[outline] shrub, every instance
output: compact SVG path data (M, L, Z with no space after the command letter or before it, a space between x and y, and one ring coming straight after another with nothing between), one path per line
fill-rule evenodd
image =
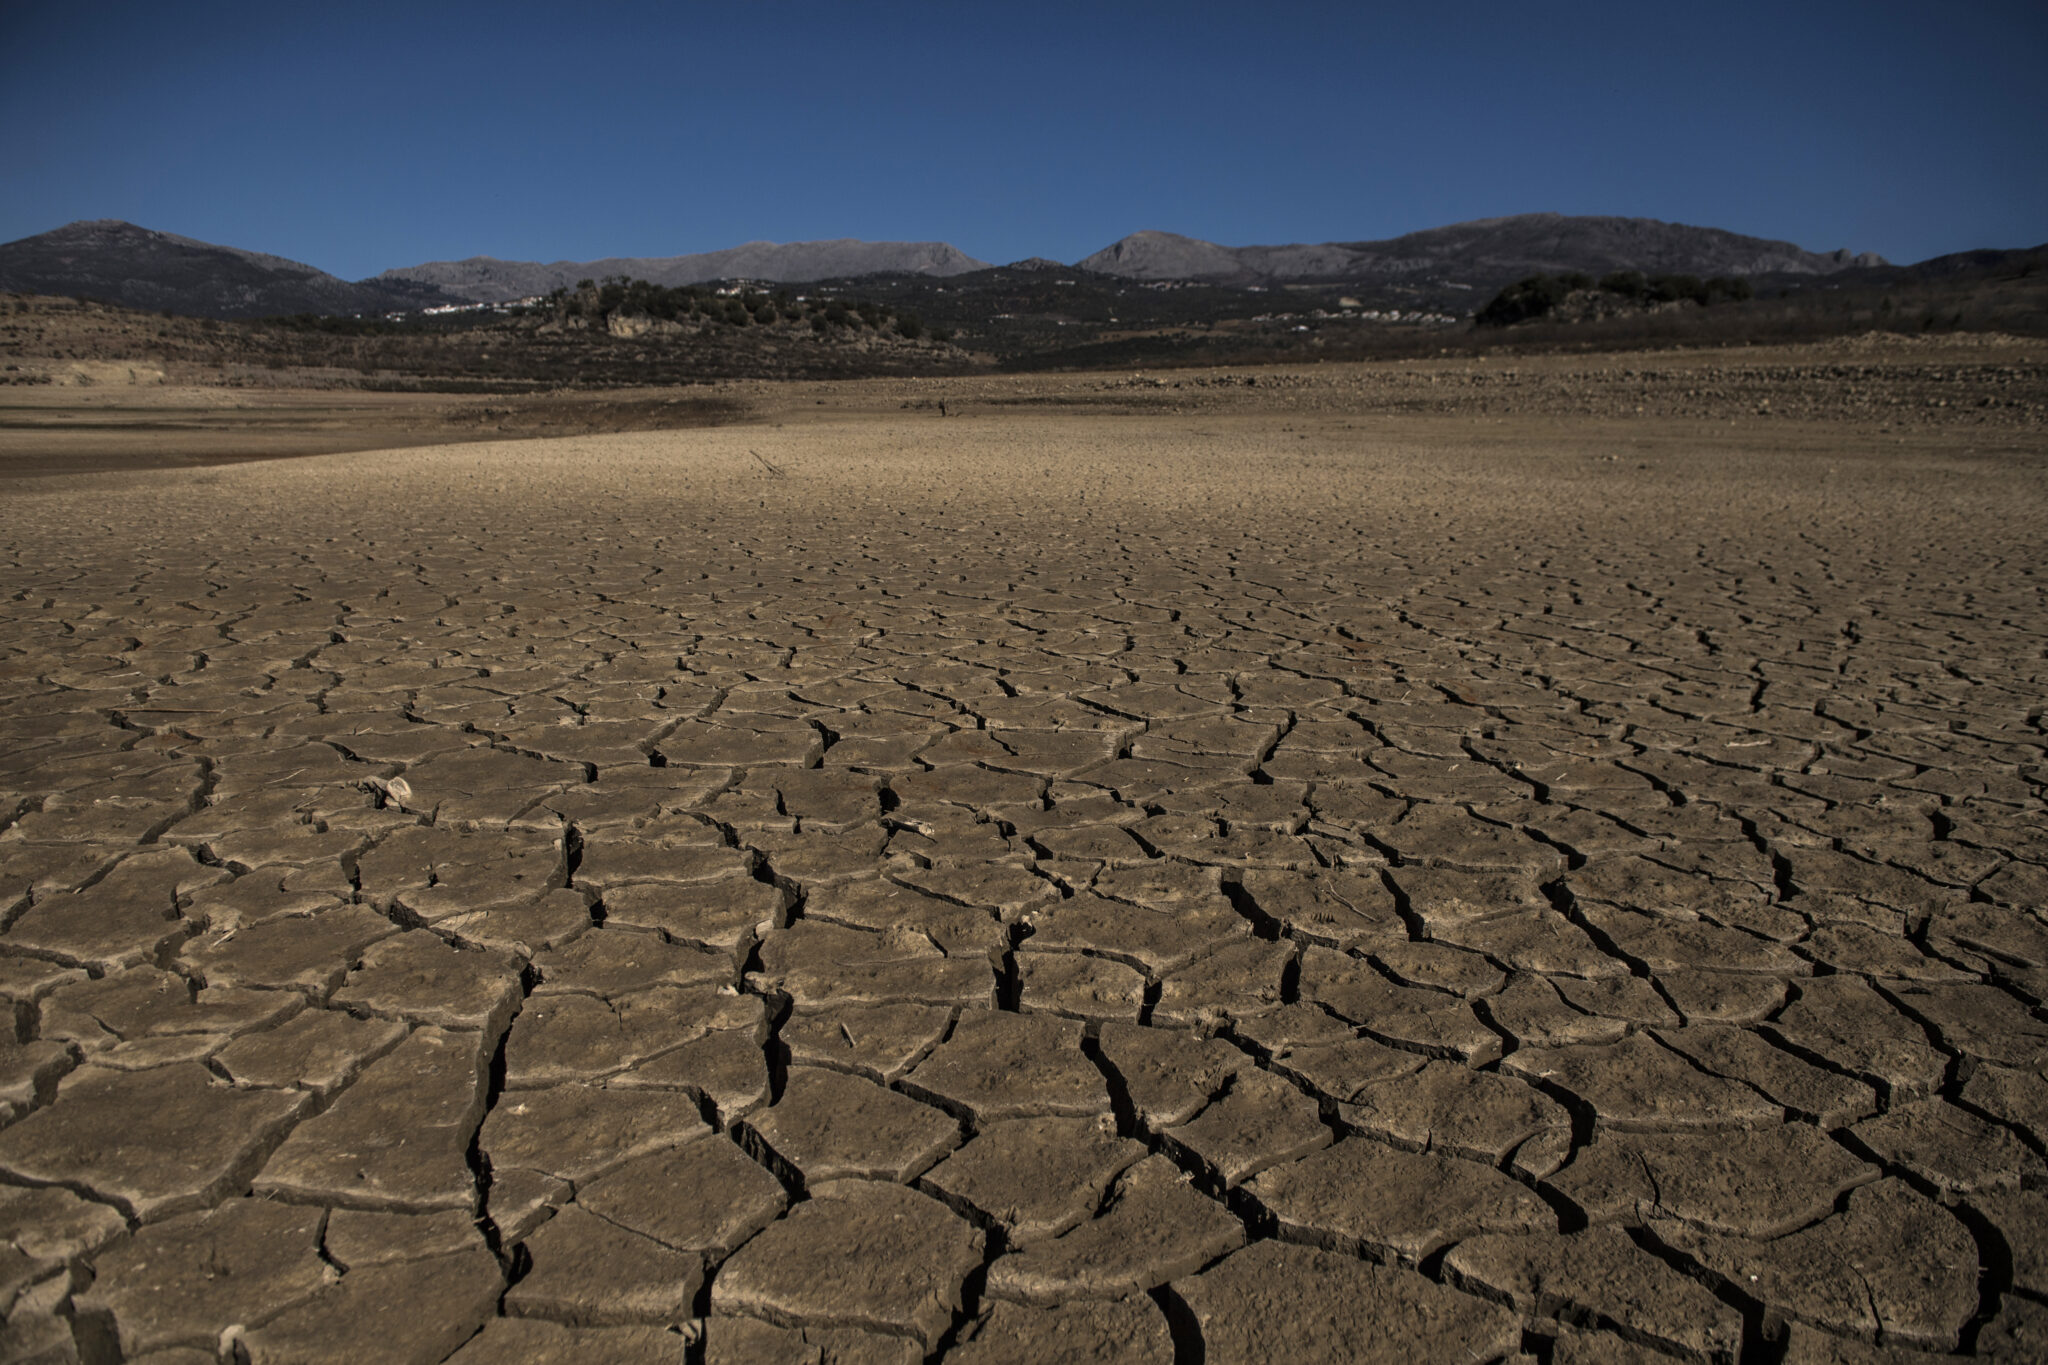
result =
M1601 290L1632 299L1640 299L1648 291L1648 282L1642 271L1630 270L1617 270L1602 278L1597 285Z
M1674 302L1688 300L1703 304L1707 301L1705 285L1697 276L1686 274L1662 274L1649 279L1648 297L1654 302Z
M1548 315L1570 291L1559 278L1535 274L1505 288L1476 315L1475 322L1483 326L1504 326Z

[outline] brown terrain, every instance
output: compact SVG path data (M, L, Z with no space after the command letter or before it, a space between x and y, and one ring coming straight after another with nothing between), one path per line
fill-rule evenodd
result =
M986 375L470 396L207 383L147 361L1 390L0 988L15 1025L0 1062L0 1358L46 1361L1118 1361L1911 1362L2048 1358L2048 346L1990 336L1749 349L1028 377Z

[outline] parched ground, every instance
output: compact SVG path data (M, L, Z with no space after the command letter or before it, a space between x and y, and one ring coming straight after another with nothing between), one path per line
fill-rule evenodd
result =
M0 1066L0 1289L9 1359L906 1361L1865 1361L2048 1356L2048 733L2048 446L2038 417L1966 382L1944 418L1762 416L1747 390L1707 414L1513 403L1390 412L1311 372L1297 401L1196 402L1219 383L1127 408L1128 378L1102 377L1008 405L994 389L806 391L740 425L8 482L0 525L0 986L16 1025Z

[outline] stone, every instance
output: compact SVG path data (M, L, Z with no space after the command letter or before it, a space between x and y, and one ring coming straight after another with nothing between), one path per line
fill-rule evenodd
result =
M1766 1026L1771 1034L1796 1052L1817 1057L1901 1099L1928 1096L1939 1086L1947 1068L1947 1058L1931 1045L1924 1029L1885 1000L1874 988L1854 976L1834 975L1800 982L1798 997Z
M990 1011L964 1012L948 1039L900 1082L903 1091L964 1118L977 1129L1001 1119L1056 1115L1085 1117L1110 1113L1112 1105L1103 1077L1081 1050L1083 1031L1080 1022L1046 1015L1019 1015Z
M780 1365L811 1365L828 1361L836 1365L920 1365L926 1355L921 1345L913 1338L879 1334L848 1327L804 1326L785 1327L754 1318L714 1314L706 1321L704 1359L707 1365L759 1365L768 1361Z
M1513 1076L1473 1071L1451 1062L1432 1061L1416 1071L1365 1086L1348 1101L1337 1105L1338 1117L1355 1130L1415 1151L1442 1151L1493 1166L1530 1138L1549 1130L1569 1134L1572 1120L1563 1107L1540 1091Z
M1438 936L1458 925L1518 912L1547 911L1553 908L1535 881L1518 875L1496 872L1471 872L1442 867L1408 865L1391 869L1387 874L1406 906L1431 936Z
M1894 1178L1853 1189L1844 1210L1792 1234L1763 1243L1692 1230L1683 1224L1657 1224L1655 1236L1743 1289L1744 1293L1790 1316L1831 1331L1868 1339L1880 1332L1930 1349L1953 1350L1960 1329L1977 1310L1978 1257L1975 1243L1962 1223Z
M350 904L309 916L287 916L219 934L201 936L184 945L179 957L209 985L301 990L322 1000L341 982L367 946L399 932L398 926L366 907Z
M372 1212L343 1208L330 1212L322 1239L327 1255L346 1272L372 1265L423 1259L485 1245L474 1218L464 1211L452 1210L429 1214L411 1214Z
M1192 1278L1175 1280L1172 1291L1187 1307L1204 1343L1204 1359L1212 1365L1260 1365L1265 1361L1391 1364L1420 1360L1492 1360L1514 1351L1521 1339L1520 1324L1512 1312L1434 1283L1407 1269L1377 1265L1314 1248L1267 1241L1245 1248Z
M361 962L329 999L331 1004L341 1009L447 1029L476 1029L494 1039L501 1034L522 1000L519 961L508 954L488 949L460 949L429 931L415 930L376 942L365 949Z
M1438 990L1394 984L1367 963L1325 948L1309 947L1303 955L1300 976L1300 999L1318 1004L1384 1042L1441 1057L1452 1057L1473 1066L1485 1065L1501 1056L1502 1038L1479 1019L1470 1004L1457 995Z
M78 1059L71 1044L48 1039L21 1043L8 1036L0 1035L0 1127L43 1103L47 1103L54 1095L58 1081L77 1064Z
M751 876L754 860L746 851L725 846L720 832L710 825L678 826L659 840L620 837L610 832L587 835L574 877L575 886L603 894L631 882L694 884Z
M589 1211L676 1250L697 1253L711 1263L717 1263L780 1215L789 1202L781 1184L730 1140L711 1138L631 1159L580 1188L577 1201Z
M2011 1132L1942 1100L1936 1099L1897 1104L1881 1116L1868 1119L1851 1129L1853 1140L1888 1164L1920 1177L1948 1200L1977 1199L2026 1184L2048 1183L2048 1167Z
M1223 1093L1187 1122L1164 1130L1160 1135L1165 1150L1183 1165L1200 1171L1214 1189L1231 1189L1270 1166L1297 1159L1332 1142L1332 1131L1321 1121L1318 1103L1285 1079L1255 1067L1245 1067L1234 1074Z
M2048 1076L1987 1065L1975 1066L1962 1088L1959 1097L1964 1104L1999 1121L2020 1129L2038 1145L2048 1133Z
M1632 963L1654 974L1675 970L1685 970L1709 964L1718 971L1786 976L1809 974L1809 964L1780 943L1700 919L1677 919L1596 905L1582 909L1587 923Z
M1025 911L1021 919L1032 931L1027 941L1033 951L1089 953L1126 964L1155 980L1250 932L1250 923L1231 909L1219 892L1210 902L1193 906L1134 904L1087 892Z
M0 1187L0 1316L6 1316L17 1299L34 1284L99 1251L127 1230L123 1217L108 1205L86 1201L67 1190L53 1187Z
M1942 1044L1964 1055L2002 1066L2039 1072L2048 1069L2048 1023L2040 1022L2026 1005L1997 987L1973 984L1901 985L1894 992L1900 1004L1931 1026Z
M1110 1302L1084 1301L1044 1309L1010 1302L996 1302L985 1315L965 1329L945 1358L960 1365L1035 1365L1051 1361L1115 1361L1138 1365L1170 1365L1175 1358L1170 1329L1158 1307L1145 1297L1137 1296Z
M583 1084L567 1084L550 1088L503 1094L482 1121L477 1145L489 1161L495 1178L508 1169L535 1170L579 1186L632 1159L698 1141L710 1131L689 1097L657 1090L623 1090Z
M77 1295L76 1312L129 1357L179 1346L214 1349L228 1327L259 1325L320 1292L333 1276L319 1256L323 1209L291 1207L260 1199L230 1199L214 1208L165 1218L99 1255L91 1288Z
M654 986L736 986L738 977L730 959L722 953L670 943L654 934L606 927L588 932L566 945L538 954L532 963L538 978L534 995L587 994L609 999Z
M1844 1127L1877 1111L1877 1094L1869 1085L1813 1065L1746 1029L1720 1027L1696 1027L1658 1032L1657 1038L1709 1071L1745 1083L1800 1118L1828 1129Z
M1518 1048L1541 1048L1618 1042L1628 1033L1627 1022L1581 1011L1567 1003L1554 985L1541 976L1518 974L1500 993L1487 999L1482 1006L1486 1019L1510 1037Z
M1629 976L1588 980L1566 977L1554 978L1552 983L1569 1004L1586 1013L1640 1027L1676 1027L1680 1021L1649 979Z
M1339 870L1315 873L1250 870L1245 873L1241 885L1261 914L1280 925L1285 935L1305 944L1313 944L1344 951L1363 950L1378 944L1406 941L1408 934L1391 893L1378 877Z
M504 1294L503 1309L509 1316L546 1319L573 1326L664 1325L686 1321L704 1278L701 1257L678 1252L571 1204L560 1211L524 1241L531 1268Z
M929 1354L961 1308L963 1282L981 1263L982 1235L935 1200L899 1185L849 1180L825 1185L728 1259L712 1284L713 1311L759 1317L776 1323L844 1327L908 1338Z
M944 1112L859 1077L825 1069L791 1068L781 1098L746 1121L743 1139L754 1153L797 1189L847 1177L909 1183L960 1143L959 1123Z
M1602 950L1582 928L1554 909L1532 909L1512 912L1487 919L1457 922L1432 931L1432 937L1446 944L1480 953L1517 972L1599 978L1627 975L1627 965Z
M514 1245L552 1217L555 1211L575 1194L575 1188L567 1182L534 1170L512 1167L501 1171L493 1170L490 1184L485 1193L485 1216L496 1230L501 1245Z
M1297 949L1291 942L1272 943L1251 939L1231 943L1163 979L1148 1022L1155 1025L1213 1032L1240 1019L1270 1013L1283 1002L1283 979L1294 963Z
M1689 1025L1707 1023L1752 1024L1768 1018L1785 1003L1790 990L1788 981L1773 977L1698 970L1671 970L1657 974L1656 984Z
M1856 1158L1812 1125L1793 1123L1746 1131L1711 1133L1605 1133L1578 1153L1571 1165L1548 1178L1547 1185L1581 1208L1590 1221L1636 1223L1651 1219L1677 1219L1711 1231L1762 1239L1778 1236L1825 1217L1844 1191L1879 1178L1881 1170Z
M926 1173L918 1184L976 1222L1001 1227L1006 1247L1021 1247L1059 1235L1092 1216L1115 1178L1147 1154L1143 1144L1117 1136L1113 1124L1104 1118L1037 1117L993 1123Z
M155 961L202 926L181 916L178 898L229 876L224 870L201 866L185 851L164 847L131 854L99 881L79 891L47 896L13 919L0 939L14 949L101 974Z
M324 1097L353 1082L363 1067L389 1052L407 1035L404 1023L388 1019L360 1019L338 1010L313 1009L299 1013L280 1026L236 1039L214 1055L214 1063L239 1085L268 1088L302 1087Z
M462 944L509 953L525 959L576 940L594 927L590 909L580 893L558 887L531 901L485 906L436 918L434 931Z
M1001 1256L989 1267L986 1292L990 1298L1048 1307L1079 1299L1114 1300L1145 1291L1198 1269L1244 1242L1244 1228L1237 1218L1190 1187L1185 1176L1167 1158L1149 1155L1121 1175L1103 1212L1058 1236Z
M688 1343L684 1334L657 1327L577 1328L534 1318L496 1318L485 1323L483 1330L449 1358L449 1365L579 1365L591 1361L603 1361L610 1365L685 1365Z
M716 1031L643 1063L609 1081L614 1087L676 1089L694 1096L724 1127L770 1103L770 1078L764 1048L749 1030Z
M1454 1242L1481 1233L1555 1232L1558 1220L1547 1204L1527 1187L1485 1166L1433 1153L1408 1152L1367 1138L1348 1138L1298 1161L1272 1167L1249 1180L1244 1189L1274 1218L1281 1238L1353 1255L1414 1265Z
M139 966L91 980L60 986L46 996L39 1009L39 1040L76 1042L87 1054L105 1051L124 1041L132 1043L190 1035L220 1035L219 1041L283 1022L304 1006L304 998L289 994L224 987L196 989L189 979L151 966Z
M1698 1359L1733 1359L1742 1342L1742 1318L1703 1287L1639 1248L1617 1226L1599 1225L1571 1234L1482 1235L1463 1242L1447 1251L1443 1264L1448 1282L1537 1317L1557 1317L1603 1327L1667 1352Z
M1297 1001L1284 1004L1271 1012L1234 1021L1229 1032L1231 1037L1242 1045L1270 1057L1276 1057L1295 1049L1332 1044L1357 1039L1359 1035L1355 1027L1318 1005Z
M737 876L700 884L632 884L611 889L604 898L605 927L660 933L675 942L724 953L737 965L764 935L784 926L791 899L789 892L777 885Z
M900 927L919 930L950 956L963 956L977 952L1001 951L1008 947L1008 929L990 909L958 904L885 879L868 877L819 889L806 898L803 916L876 933Z
M996 976L986 956L948 957L928 938L915 930L878 934L805 920L769 937L760 948L762 971L750 978L759 988L787 994L798 1014L845 1007L913 1004L988 1010L996 1004Z
M489 1057L479 1034L422 1027L390 1054L376 1062L324 1112L300 1124L264 1166L255 1183L256 1192L294 1200L390 1211L474 1210L477 1186L467 1152L483 1114Z
M383 1365L422 1365L443 1360L493 1316L505 1283L495 1258L480 1246L457 1253L354 1270L323 1290L242 1335L241 1345L252 1365L283 1365L287 1362L340 1358Z
M238 1090L218 1081L199 1063L187 1062L130 1073L86 1065L63 1078L54 1101L0 1132L0 1169L21 1180L80 1188L142 1222L153 1222L183 1211L210 1207L243 1186L303 1110L310 1098L303 1092Z
M1023 1012L1055 1014L1094 1023L1112 1020L1135 1023L1143 1011L1148 984L1145 974L1123 963L1080 953L1020 952L1015 956L1019 983L1019 1007Z
M532 997L514 1020L505 1045L507 1089L524 1089L574 1081L593 1082L636 1067L645 1061L717 1031L734 1030L758 1040L766 1033L763 1001L722 988L699 987L684 989L662 987L636 992L611 1002L584 995Z
M2048 1346L2048 1307L2015 1295L2008 1295L2000 1301L1998 1315L1977 1333L1976 1352L1980 1358L2017 1365L2042 1359Z
M1353 1102L1369 1085L1420 1071L1430 1060L1420 1054L1391 1047L1370 1038L1344 1036L1333 1042L1281 1047L1272 1054L1271 1065L1275 1071L1292 1078L1325 1101L1338 1104Z
M1616 1044L1519 1050L1501 1063L1503 1072L1563 1090L1577 1098L1603 1126L1625 1128L1728 1128L1782 1121L1783 1110L1747 1087L1702 1071L1645 1035L1636 1034Z
M1104 1025L1100 1037L1100 1055L1118 1081L1139 1122L1154 1132L1189 1121L1221 1093L1237 1073L1254 1065L1250 1057L1221 1039L1206 1039L1178 1031L1122 1024Z
M2018 1291L2048 1299L2048 1195L2038 1190L2005 1190L1994 1200L1986 1200L1977 1206L1982 1214L2001 1233L2010 1257L2012 1286Z
M896 1082L936 1047L952 1025L952 1011L942 1006L897 1004L833 1009L793 1016L783 1024L779 1035L793 1065L830 1067L866 1077L886 1085Z

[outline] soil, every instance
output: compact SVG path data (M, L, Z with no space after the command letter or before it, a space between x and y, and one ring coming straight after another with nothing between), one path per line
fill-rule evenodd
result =
M16 1027L0 1059L0 1313L19 1356L451 1359L1828 1360L2026 1357L2048 1322L2048 727L2048 455L2038 350L1995 343L1023 378L985 376L492 400L132 386L17 390L0 556L0 995ZM448 445L310 453L395 432ZM506 440L550 422L652 427Z

